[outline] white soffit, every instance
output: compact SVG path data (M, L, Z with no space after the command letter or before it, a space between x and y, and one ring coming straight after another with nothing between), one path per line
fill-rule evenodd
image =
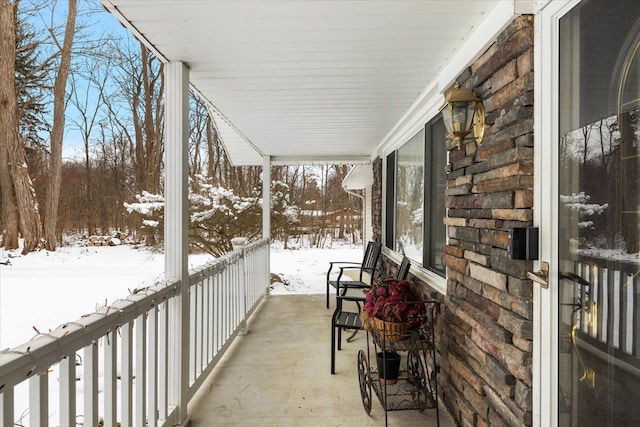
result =
M359 0L325 1L303 0L237 0L221 1L187 0L102 0L103 5L165 60L185 62L189 66L191 84L219 114L214 118L233 164L262 164L263 155L286 159L346 161L371 156L376 148L421 93L456 54L473 32L502 0L420 0L375 1Z
M348 173L344 179L342 183L342 188L349 190L360 190L365 188L373 184L373 168L371 163L363 165L357 165L352 168Z
M209 112L211 116L218 134L224 145L226 154L232 161L235 166L258 165L262 164L263 156L243 134L237 129L219 112L213 108L209 108Z

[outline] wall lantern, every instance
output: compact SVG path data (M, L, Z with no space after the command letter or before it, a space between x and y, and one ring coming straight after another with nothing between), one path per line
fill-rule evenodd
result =
M457 148L461 150L462 142L466 136L472 132L476 142L481 145L484 136L485 116L485 111L481 100L469 89L462 89L456 81L455 87L446 92L444 104L441 108L447 139L453 139L456 143Z

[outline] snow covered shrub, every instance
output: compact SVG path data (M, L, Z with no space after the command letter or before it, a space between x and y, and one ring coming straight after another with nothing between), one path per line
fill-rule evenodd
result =
M259 190L254 189L251 195L245 197L234 194L234 190L212 185L209 178L202 175L195 175L190 182L190 220L189 235L191 244L203 251L218 256L232 250L231 239L239 236L246 237L250 240L261 235L262 222L261 217L261 199Z
M237 195L233 190L211 184L211 179L203 175L195 175L190 181L189 206L189 241L194 248L218 256L232 250L231 239L235 237L246 237L250 240L262 236L262 205L261 190L253 188L248 196ZM141 216L142 231L147 230L145 236L152 235L153 239L149 238L144 241L148 243L162 240L164 227L164 197L144 192L136 197L137 203L125 203L125 207L129 213ZM298 207L289 205L286 184L274 180L272 184L272 226L275 231L300 221Z
M142 224L141 229L145 239L145 243L150 246L154 246L157 242L162 240L164 231L164 198L162 195L152 194L144 190L141 195L136 195L137 202L131 203L124 203L124 206L128 213L139 216Z

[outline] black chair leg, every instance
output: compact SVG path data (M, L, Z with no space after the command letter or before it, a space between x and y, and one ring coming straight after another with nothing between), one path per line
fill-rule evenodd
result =
M326 307L328 310L329 306L329 290L330 286L328 281L327 280L326 291Z
M330 276L333 265L332 264L328 271L326 277L326 308L328 309L330 305L330 300L329 302L330 296Z
M336 338L336 328L335 324L336 318L336 314L335 312L332 318L332 323L331 328L332 326L331 335L331 374L335 374L335 350L336 344L335 346Z

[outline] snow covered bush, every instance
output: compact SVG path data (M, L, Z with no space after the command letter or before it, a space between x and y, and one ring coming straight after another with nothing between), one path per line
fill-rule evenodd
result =
M124 203L124 207L129 214L137 215L142 218L141 222L142 224L141 229L146 245L153 246L162 239L164 230L163 226L164 222L164 197L161 195L153 194L143 190L142 194L136 195L137 202L131 203Z
M253 188L248 196L240 196L233 190L214 185L208 177L199 174L190 178L189 209L189 240L191 245L199 250L218 256L232 250L231 239L235 237L246 237L250 240L262 235L262 206L261 189ZM163 238L164 222L164 196L144 192L140 195L136 195L137 202L124 204L128 213L141 216L142 231L146 230L145 239L146 244L153 244ZM272 227L274 231L299 222L299 208L289 204L286 184L275 180L272 184Z
M190 222L189 233L190 243L199 249L216 256L221 255L232 249L231 239L239 236L246 237L250 240L261 235L261 199L258 195L260 190L254 189L251 196L238 196L233 190L213 185L208 177L201 175L195 175L190 181Z

